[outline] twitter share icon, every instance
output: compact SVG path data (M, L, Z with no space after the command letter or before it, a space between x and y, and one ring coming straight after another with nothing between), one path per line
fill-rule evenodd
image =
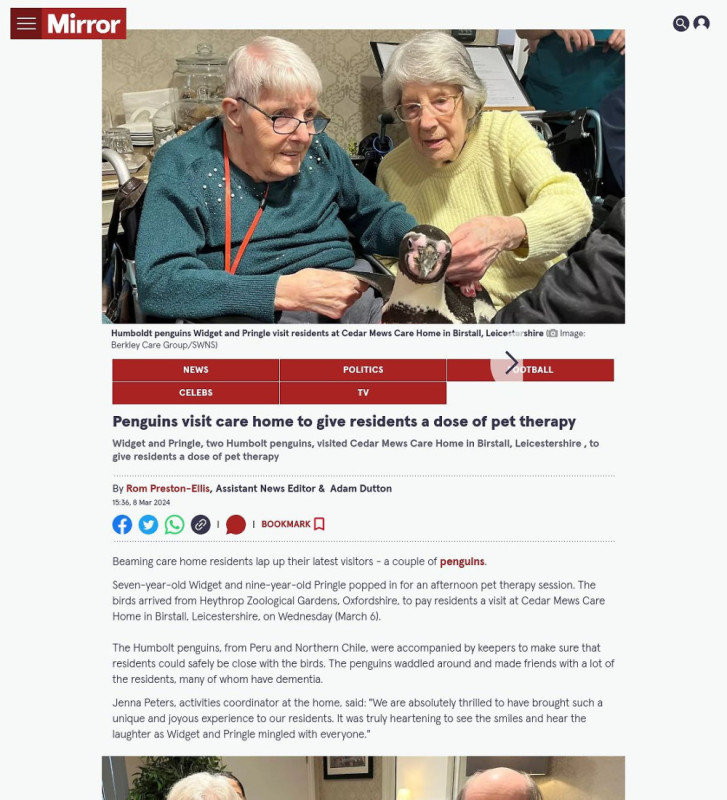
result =
M155 516L147 514L141 517L139 521L139 529L143 534L150 535L156 532L159 526L158 520Z

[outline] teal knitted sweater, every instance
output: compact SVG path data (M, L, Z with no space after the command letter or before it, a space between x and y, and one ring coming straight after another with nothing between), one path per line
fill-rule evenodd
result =
M153 162L145 196L136 254L140 301L147 314L169 318L201 318L222 315L249 315L266 322L274 322L274 299L278 277L306 268L350 269L355 261L348 231L358 239L364 251L395 256L401 238L417 223L401 204L389 202L387 196L359 173L341 148L324 134L315 136L298 175L270 184L266 207L234 275L227 274L224 267L225 229L225 199L221 120L213 119L200 124L191 131L161 146ZM258 210L265 188L231 163L232 261Z

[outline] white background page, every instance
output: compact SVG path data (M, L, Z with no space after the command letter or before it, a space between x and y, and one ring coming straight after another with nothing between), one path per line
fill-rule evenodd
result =
M3 48L5 211L3 354L7 372L4 393L5 552L3 562L5 725L10 743L8 796L98 797L101 755L219 752L233 755L326 754L326 744L291 741L225 745L121 743L109 737L110 557L111 485L117 470L110 460L113 415L311 416L409 415L574 417L580 437L603 439L603 452L581 454L580 466L616 476L600 483L568 478L546 482L487 479L491 494L474 478L423 479L423 494L414 481L398 481L395 493L377 499L326 496L327 534L341 553L440 557L443 545L457 557L468 555L469 539L503 540L478 549L497 565L499 577L593 579L610 599L606 618L533 610L550 639L585 638L592 618L607 648L617 651L618 669L594 683L608 699L608 724L551 730L526 725L482 742L475 727L464 725L441 733L421 726L375 732L363 748L378 755L445 755L486 749L502 754L617 755L625 757L628 798L714 797L724 699L721 652L724 603L721 585L724 522L717 512L723 472L722 306L725 285L721 238L723 167L721 131L713 110L715 85L719 83L723 16L715 6L656 11L616 2L588 12L588 24L627 28L628 275L626 325L590 328L585 342L516 341L523 357L614 358L617 380L604 384L451 384L446 407L290 407L140 408L120 411L111 404L110 326L101 326L98 311L98 123L101 100L101 42L7 41ZM253 28L350 27L451 28L463 23L484 29L579 23L584 9L577 3L470 9L465 4L354 9L328 3L231 6L215 2L189 7L159 2L127 5L128 28ZM422 341L281 343L269 340L226 347L218 356L242 358L504 358L505 344L446 340ZM487 626L487 635L510 636L520 622L510 611L487 621L466 612L453 629L448 615L395 619L396 627L381 627L380 640L398 641L403 626L427 624L432 640ZM599 550L554 543L549 551L506 544L509 537L546 540L581 529L591 538L616 542ZM711 30L678 34L671 25L675 13L710 16ZM574 461L561 453L533 454L532 467L569 470ZM314 514L315 503L286 495L275 514ZM435 680L459 691L482 691L471 679L442 674ZM285 466L318 472L329 467L316 450L314 469L291 451ZM534 679L513 673L498 688L515 694ZM483 474L523 463L497 460L482 450ZM355 467L381 471L381 460L366 452ZM276 545L285 556L309 553L306 543ZM563 677L547 680L546 694L567 690ZM159 633L140 625L132 638L152 641ZM273 545L250 544L247 555L272 553ZM441 463L455 474L457 458L445 453ZM320 628L302 626L296 635L316 638ZM250 517L263 518L268 509L259 499ZM323 691L345 691L343 674ZM217 628L198 638L222 638Z

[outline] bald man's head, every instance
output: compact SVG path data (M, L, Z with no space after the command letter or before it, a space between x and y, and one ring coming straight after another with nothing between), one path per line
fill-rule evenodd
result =
M526 774L507 768L496 768L477 773L471 777L464 786L460 795L460 800L542 800L541 795L533 779Z

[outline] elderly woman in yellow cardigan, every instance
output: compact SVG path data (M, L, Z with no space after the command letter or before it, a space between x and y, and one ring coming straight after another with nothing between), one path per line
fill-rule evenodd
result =
M481 281L498 309L537 283L550 265L588 232L592 218L591 204L576 175L562 171L554 162L546 144L518 112L482 112L487 93L464 46L445 32L423 32L395 48L383 78L384 101L406 125L409 139L382 159L376 180L392 200L402 202L419 223L433 224L451 234L453 253L446 277L466 294L473 294Z

